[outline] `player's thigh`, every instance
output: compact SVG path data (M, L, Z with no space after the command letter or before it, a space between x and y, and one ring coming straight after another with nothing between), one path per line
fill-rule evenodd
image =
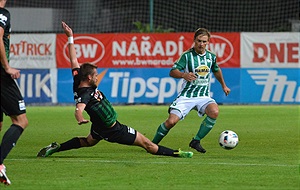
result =
M18 87L14 80L1 77L1 80L3 79L5 81L1 81L1 101L1 105L3 112L7 115L11 116L15 115L14 116L20 115L26 113L26 109L24 100Z
M99 135L109 142L115 142L121 144L130 145L134 144L134 142L136 138L137 131L134 129L125 125L120 123L117 121L115 125L112 127L101 131L99 127L94 128L94 130L98 130Z
M196 108L199 116L202 117L204 114L211 115L212 111L215 110L215 109L217 105L214 99L213 99L209 97L205 97L197 99L197 104Z
M179 97L170 105L169 112L172 112L172 110L177 110L175 111L180 113L181 114L177 114L174 112L175 115L179 115L177 116L181 118L179 119L184 119L185 116L197 105L194 98Z
M134 145L142 147L148 151L148 152L152 153L156 153L158 150L158 146L152 142L146 137L144 135L137 131L136 140L135 138Z
M117 129L119 130L113 133L115 134L111 136L107 139L111 142L116 142L120 144L129 145L135 144L134 143L137 137L138 132L134 129L118 122L120 129Z

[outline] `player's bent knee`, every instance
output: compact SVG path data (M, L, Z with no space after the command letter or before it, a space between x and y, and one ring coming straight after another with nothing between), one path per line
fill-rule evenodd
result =
M88 146L90 147L95 145L100 141L98 140L94 140L92 141L88 141Z
M216 107L212 109L213 108L211 108L207 110L206 111L206 115L210 117L211 118L217 119L216 118L218 117L219 113L219 109Z
M167 121L166 119L165 126L170 129L171 128L175 126L177 124L178 120L176 119L170 119L170 117Z
M218 111L214 111L212 112L208 115L211 119L212 118L216 119L218 117L219 113Z
M29 122L28 121L26 114L23 114L15 116L10 116L13 123L23 128L24 129L27 127Z
M93 140L86 138L80 138L80 143L82 147L90 147L95 145L100 141L96 140Z

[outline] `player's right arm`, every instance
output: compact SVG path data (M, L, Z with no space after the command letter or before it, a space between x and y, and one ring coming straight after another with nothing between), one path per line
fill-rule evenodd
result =
M69 57L71 64L71 69L73 70L75 68L79 68L80 66L77 59L76 54L75 45L74 47L73 33L72 29L63 21L62 22L62 27L64 30L64 31L68 38L68 45L69 53Z
M169 76L173 77L174 78L182 78L189 82L194 80L198 77L192 72L185 72L184 69L186 66L186 58L185 54L182 54L178 60L178 61L175 62L169 74Z
M6 73L7 73L14 79L16 79L20 77L20 70L10 67L6 56L5 48L3 39L4 33L4 29L1 24L0 31L0 61L2 66Z

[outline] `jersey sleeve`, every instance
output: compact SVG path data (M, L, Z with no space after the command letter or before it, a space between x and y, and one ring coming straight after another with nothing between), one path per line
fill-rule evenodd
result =
M74 68L73 70L72 68L73 83L73 92L77 92L78 91L78 87L80 83L80 78L79 74L80 70L79 68Z
M90 90L86 88L81 88L80 90L75 93L74 94L74 99L76 103L76 104L81 103L88 104L89 100L90 102L91 94L93 92L88 91Z
M177 69L181 71L185 69L187 61L186 55L185 53L181 55L179 59L175 62L171 70L173 70Z
M10 18L10 14L6 9L0 8L0 27L4 28L5 29L8 25L9 27Z
M214 56L213 61L212 68L212 72L216 72L219 71L219 67L216 60L216 56Z

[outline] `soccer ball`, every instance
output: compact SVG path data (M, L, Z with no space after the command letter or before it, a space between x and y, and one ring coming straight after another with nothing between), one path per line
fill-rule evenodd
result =
M220 135L219 140L219 142L220 146L225 149L230 150L234 148L238 145L238 140L239 142L238 136L234 131L228 130L223 131Z

